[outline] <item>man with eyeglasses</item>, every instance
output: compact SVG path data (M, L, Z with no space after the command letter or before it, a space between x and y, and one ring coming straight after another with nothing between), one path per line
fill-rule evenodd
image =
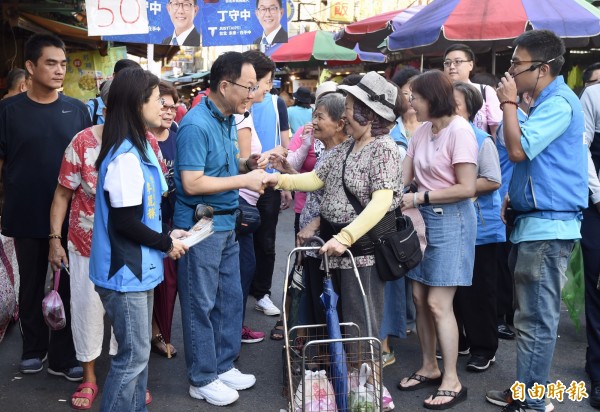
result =
M192 247L178 265L178 284L190 397L204 399L212 405L223 406L235 402L239 396L237 391L252 387L256 380L253 375L240 373L232 364L240 353L242 322L242 296L239 260L239 245L236 239L235 229L239 195L238 189L243 188L262 193L265 171L257 168L258 154L240 159L236 123L233 114L244 114L258 89L256 74L252 64L239 52L225 52L212 65L210 76L211 93L187 113L181 123L176 139L175 175L176 197L174 227L188 229L194 225L197 207L211 206L214 210L213 225L214 234Z
M265 52L276 43L287 43L288 39L288 34L281 24L281 20L284 14L284 0L256 0L256 10L255 12L258 20L263 29L263 34L254 41L254 45L259 45L262 52Z
M173 24L174 28L173 34L162 41L162 44L170 45L199 47L201 43L200 33L196 29L194 25L194 20L199 10L199 6L197 4L197 0L170 0L167 4L167 10Z
M503 113L503 132L509 159L515 163L508 192L501 211L504 221L507 204L512 206L515 223L510 238L513 245L509 258L509 265L514 277L514 325L517 331L516 381L524 385L524 398L514 400L510 391L488 391L486 398L491 403L505 406L503 411L546 411L545 399L532 399L530 388L548 383L556 341L561 305L561 289L567 266L575 241L581 238L580 229L583 210L588 206L588 179L587 146L584 140L584 114L579 100L560 75L564 60L565 47L563 41L553 32L546 30L531 30L520 35L513 43L514 49L510 67L499 84L497 93ZM533 98L525 123L519 124L517 94L526 92Z

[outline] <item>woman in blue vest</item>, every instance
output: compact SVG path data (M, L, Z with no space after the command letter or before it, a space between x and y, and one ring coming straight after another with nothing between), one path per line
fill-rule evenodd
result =
M478 142L478 157L476 191L476 198L473 203L477 218L477 233L472 285L458 288L454 302L456 315L459 326L459 334L463 333L462 323L466 337L466 347L470 348L470 358L467 363L466 370L474 372L484 372L495 362L495 354L498 348L496 291L500 248L506 237L505 227L500 217L500 213L502 201L498 190L501 185L502 179L498 152L491 136L474 125L473 120L483 104L482 96L474 86L464 82L454 82L454 93L458 114L470 122Z
M113 357L103 392L101 411L145 411L154 287L163 280L163 253L176 260L188 249L178 238L187 234L182 231L173 231L170 236L163 229L160 207L162 194L168 189L157 158L146 139L147 128L160 126L163 101L160 97L157 76L138 68L124 69L114 80L109 96L100 152L96 164L98 175L94 228L90 261L90 278L95 285L113 327L118 346L118 353Z

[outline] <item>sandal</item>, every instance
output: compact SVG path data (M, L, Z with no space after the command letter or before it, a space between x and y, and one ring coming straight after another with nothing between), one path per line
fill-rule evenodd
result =
M283 322L281 319L276 322L275 327L271 330L270 334L270 338L277 341L282 340L284 339L284 335Z
M71 408L78 410L86 410L91 409L98 392L98 386L94 383L88 382L84 382L79 385L76 390L71 397ZM73 401L77 399L88 399L88 405L74 405ZM90 389L93 393L86 393L81 391L84 389Z
M435 378L430 378L420 375L415 372L406 380L406 383L411 380L415 380L420 382L416 384L411 386L402 386L400 381L397 386L400 391L414 391L428 387L435 386L441 384L442 380L442 376Z
M159 333L152 338L151 343L151 348L152 352L156 353L162 356L169 358L173 357L177 355L177 351L173 345L166 343L161 333ZM172 349L169 355L167 344Z
M423 403L423 405L426 409L437 410L443 410L451 408L457 404L467 399L467 388L464 386L462 386L461 390L458 392L447 390L437 390L435 394L432 395L432 400L437 397L445 396L454 398L448 402L441 404L435 404Z

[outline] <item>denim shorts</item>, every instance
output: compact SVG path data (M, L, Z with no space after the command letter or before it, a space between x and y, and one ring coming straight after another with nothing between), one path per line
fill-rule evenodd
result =
M419 209L425 222L427 243L423 258L418 271L411 271L406 275L411 279L429 286L470 286L472 281L477 224L475 212L471 200L467 199L456 203L421 206Z

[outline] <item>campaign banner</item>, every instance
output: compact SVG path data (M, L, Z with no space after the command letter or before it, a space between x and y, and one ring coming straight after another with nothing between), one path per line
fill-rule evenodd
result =
M127 52L126 47L115 47L108 49L108 56L101 56L97 50L71 53L67 54L67 64L65 78L63 85L63 91L65 95L85 101L95 97L99 91L99 87L102 82L111 78L114 70L114 64L121 59L127 58Z
M200 16L200 7L195 0L145 0L148 20L148 27L147 34L115 35L102 36L102 40L123 42L151 44L170 44L174 45L199 47L201 43L200 33L198 28L202 23Z
M202 42L203 46L247 45L252 44L261 45L261 50L276 43L285 43L288 39L287 27L288 15L287 0L205 0L201 5L202 33L203 38Z

